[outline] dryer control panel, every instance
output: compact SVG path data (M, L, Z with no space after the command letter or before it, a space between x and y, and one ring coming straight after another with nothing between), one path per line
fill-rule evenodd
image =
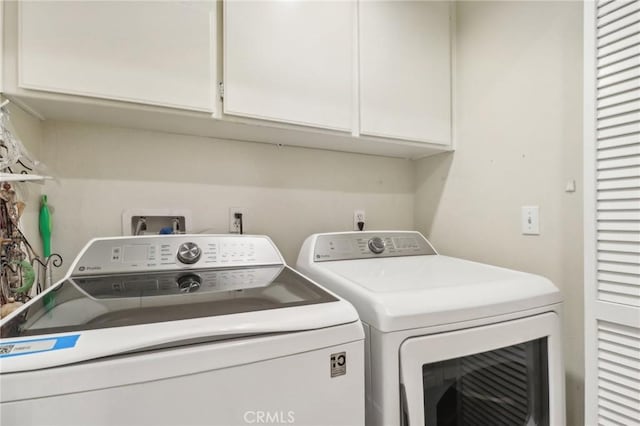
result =
M122 237L96 239L89 242L78 257L73 267L72 276L97 275L105 274L165 271L179 269L232 268L265 265L281 265L285 263L281 255L271 240L266 236L236 235L221 234L217 235L194 234L196 235L169 235Z
M317 235L315 243L313 259L317 262L326 261L361 259L383 257L391 257L425 255L433 255L437 254L428 241L418 232L408 231L404 232L398 231L384 231L374 232L352 232Z

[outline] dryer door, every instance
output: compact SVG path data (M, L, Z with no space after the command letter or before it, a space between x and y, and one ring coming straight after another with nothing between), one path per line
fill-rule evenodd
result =
M559 321L556 314L548 313L533 317L464 330L409 339L402 344L400 350L401 380L404 391L403 399L405 424L412 426L450 426L467 425L544 426L565 424L564 401L564 372L562 362Z

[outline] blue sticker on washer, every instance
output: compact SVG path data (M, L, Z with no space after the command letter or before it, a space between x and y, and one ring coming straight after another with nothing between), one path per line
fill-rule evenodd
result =
M80 334L75 335L61 336L62 337L14 341L0 343L0 358L4 358L31 354L58 350L72 348L75 346Z

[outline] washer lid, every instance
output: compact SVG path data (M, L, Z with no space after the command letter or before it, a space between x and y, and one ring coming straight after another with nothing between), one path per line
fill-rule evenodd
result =
M71 278L58 284L26 305L21 313L1 323L0 358L0 372L49 367L130 352L216 340L323 328L357 321L357 314L351 305L337 298L286 266L263 266L246 268L163 272L151 274L120 274ZM103 345L100 335L109 341L110 345Z
M290 269L282 266L266 266L252 268L162 272L153 274L109 275L71 278L59 284L54 290L27 309L25 313L2 326L2 337L35 336L39 335L138 325L275 309L336 301L336 298Z
M440 255L419 256L320 262L308 267L298 264L300 270L355 305L362 320L383 331L391 331L445 324L522 311L561 302L560 292L548 279L535 275Z

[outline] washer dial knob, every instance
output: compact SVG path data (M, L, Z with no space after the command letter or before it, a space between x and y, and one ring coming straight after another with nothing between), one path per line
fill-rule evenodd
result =
M192 274L188 274L182 276L177 279L177 284L178 288L181 293L191 293L196 291L200 288L202 279L198 275Z
M385 244L383 240L379 237L372 237L368 242L368 246L371 252L375 254L381 254L385 249Z
M179 261L185 264L192 264L197 262L200 258L202 253L200 248L196 244L192 242L187 242L180 245L178 249L177 257Z

